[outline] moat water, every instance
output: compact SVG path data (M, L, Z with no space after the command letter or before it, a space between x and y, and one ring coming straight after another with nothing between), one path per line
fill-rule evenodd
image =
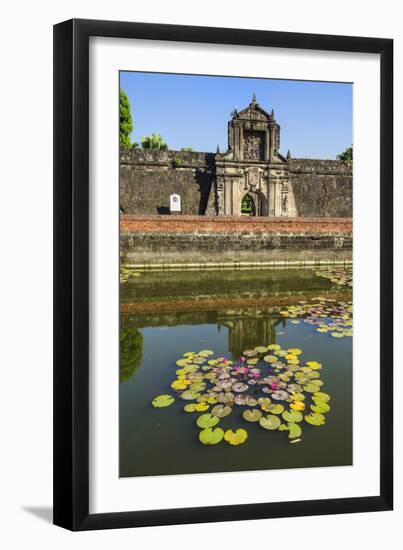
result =
M351 269L332 268L319 270L305 269L241 271L145 272L135 276L123 275L121 284L120 421L120 477L286 468L352 465L352 314Z

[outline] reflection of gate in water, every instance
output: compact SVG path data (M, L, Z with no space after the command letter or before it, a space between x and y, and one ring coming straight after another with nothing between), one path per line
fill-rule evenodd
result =
M275 328L281 321L277 315L268 313L267 311L242 309L238 310L219 311L217 315L217 324L228 328L228 343L229 351L237 358L244 350L253 348L259 345L266 346L276 343L276 337Z

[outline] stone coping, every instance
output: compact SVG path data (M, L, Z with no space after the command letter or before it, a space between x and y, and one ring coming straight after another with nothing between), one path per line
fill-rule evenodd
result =
M260 232L287 233L352 233L352 218L280 218L256 217L252 218L220 216L161 215L157 216L137 216L121 214L120 219L120 229L122 233L139 232L151 232L164 233L181 232L185 233L189 232L193 233L199 230L211 232Z
M177 263L155 263L151 262L139 263L130 263L124 264L124 268L140 271L175 271L198 270L226 270L275 269L280 269L288 268L292 269L301 268L313 268L321 266L351 266L353 262L346 259L344 260L276 260L270 261L240 262L235 261L231 262L211 262L199 263L195 262Z

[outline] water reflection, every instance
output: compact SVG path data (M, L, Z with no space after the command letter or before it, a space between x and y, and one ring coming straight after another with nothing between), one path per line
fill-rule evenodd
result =
M351 290L334 285L329 285L328 281L318 277L313 279L311 270L271 270L273 271L188 272L146 273L121 288L120 377L121 382L130 379L141 364L143 343L141 330L148 327L167 327L201 325L215 325L219 328L226 327L228 335L228 350L236 359L244 350L263 344L276 344L276 330L280 326L285 327L285 320L279 313L280 309L301 300L309 302L319 294L327 299L332 299L338 301L351 300Z
M343 319L351 301L351 288L337 284L336 278L321 277L313 270L290 270L272 271L191 272L145 273L121 285L121 335L119 408L120 460L119 472L122 477L281 468L337 466L352 464L352 337L345 337L346 327L340 330L340 339L334 337L333 332L338 332L337 318ZM277 344L284 351L293 348L302 350L300 365L279 355L278 364L261 364L262 378L271 367L280 389L292 390L290 384L300 384L306 392L306 408L310 411L312 399L308 395L312 385L319 384L314 372L307 371L304 365L309 361L324 365L319 374L325 391L331 398L331 411L327 416L325 425L311 425L304 418L302 441L295 445L288 442L296 438L294 432L276 433L273 417L267 419L267 425L243 417L245 407L236 402L230 415L220 419L219 426L225 431L243 427L249 435L246 443L234 449L226 440L217 445L203 444L196 421L200 415L210 413L217 404L212 403L206 412L187 412L185 408L189 403L182 395L177 380L185 378L178 370L178 359L203 350L214 350L214 356L233 360L236 368L246 350ZM151 405L155 399L168 394L176 398L172 405L162 409ZM210 373L209 357L189 378ZM293 376L282 370L275 372L281 362L287 361ZM262 414L274 416L277 411L261 409ZM315 403L314 408L322 411L327 407L322 403ZM288 409L292 410L291 404L285 401L281 404ZM206 390L212 390L210 382L206 377ZM331 330L322 328L324 323L331 323ZM280 413L281 422L287 423Z

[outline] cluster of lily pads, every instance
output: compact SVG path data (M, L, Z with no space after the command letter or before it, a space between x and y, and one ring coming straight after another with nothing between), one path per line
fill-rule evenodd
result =
M133 278L140 277L141 273L128 268L122 265L121 264L120 271L120 283L125 283L129 281L129 280Z
M325 424L329 406L330 396L322 391L324 382L319 378L322 366L319 362L302 360L302 350L297 348L283 349L278 343L267 346L261 346L245 351L235 362L226 357L214 357L214 351L204 350L197 352L186 352L177 362L176 378L171 383L172 393L160 395L152 401L152 405L157 408L170 406L177 400L184 402L183 410L187 413L204 413L196 417L195 424L200 430L198 437L200 442L205 445L214 445L224 441L231 445L240 445L248 440L248 431L236 424L242 419L248 423L258 423L262 429L271 431L275 430L287 432L289 440L293 443L301 441L302 427L303 422L313 426L321 426Z
M333 283L342 286L353 287L353 274L351 266L343 266L339 267L335 266L327 266L325 267L321 267L314 273L318 276L328 279Z
M351 337L353 333L352 327L353 323L352 318L352 302L338 301L321 297L317 297L310 303L300 300L298 304L284 307L278 312L282 317L289 319L291 324L307 323L315 327L317 332L322 333L328 333L331 337L336 338Z

